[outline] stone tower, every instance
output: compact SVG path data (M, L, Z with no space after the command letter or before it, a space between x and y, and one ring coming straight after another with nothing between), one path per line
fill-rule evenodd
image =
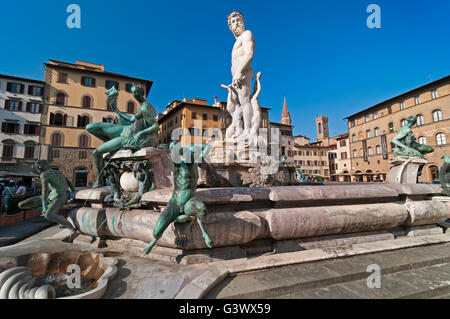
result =
M286 99L286 97L285 96L284 101L282 115L281 123L287 125L291 125L291 119L290 114L288 110Z
M329 138L328 119L328 118L324 116L319 116L321 117L317 117L316 120L317 134L318 140L321 140Z

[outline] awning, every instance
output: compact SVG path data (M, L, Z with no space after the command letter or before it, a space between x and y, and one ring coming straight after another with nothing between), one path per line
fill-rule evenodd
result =
M11 165L9 164L4 164L0 165L0 177L8 177L6 176L15 177L13 176L22 177L39 177L39 175L38 171L34 169L34 167L21 163Z
M39 177L39 174L33 173L33 172L15 171L16 172L8 171L0 171L0 177L15 177L13 176L22 177Z

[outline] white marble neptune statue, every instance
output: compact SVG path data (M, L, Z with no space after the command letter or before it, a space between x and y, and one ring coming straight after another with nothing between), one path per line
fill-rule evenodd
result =
M228 90L227 111L232 115L232 124L227 128L226 135L226 141L234 141L242 139L246 139L249 144L256 145L258 130L260 126L261 118L261 111L258 99L261 88L260 81L261 72L257 74L253 96L251 93L251 89L254 73L251 64L254 55L255 43L253 35L250 30L245 30L245 25L243 15L238 11L233 11L228 17L228 23L229 27L236 39L232 53L232 65L231 69L232 77L232 84L228 86L222 85L222 87Z

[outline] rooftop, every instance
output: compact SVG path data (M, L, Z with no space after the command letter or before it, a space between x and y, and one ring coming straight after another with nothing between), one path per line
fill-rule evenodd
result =
M29 82L35 83L43 85L46 83L44 81L32 79L20 77L8 75L2 74L0 74L0 78L4 78L18 81Z
M158 118L158 122L160 123L164 120L163 119L186 106L192 106L208 108L219 109L221 108L217 105L209 105L207 104L207 100L196 98L192 99L192 100L185 98L182 101L176 100L173 101L167 105L166 109L163 113L159 113L162 115ZM217 104L221 103L223 102L219 102Z
M450 75L448 75L444 77L421 86L391 98L381 102L377 104L358 112L349 116L343 119L349 119L356 116L366 112L377 107L381 106L381 105L394 102L397 99L411 95L411 94L425 89L436 85L437 84L450 81Z
M105 71L104 65L81 61L76 60L76 64L50 59L49 58L49 63L43 63L47 67L57 67L62 69L71 70L76 70L91 73L105 75L118 78L144 82L146 83L146 89L147 97L153 84L153 81L139 78L135 77L131 77L126 75L110 72Z
M290 127L290 128L294 127L294 126L286 124L276 122L270 121L268 122L271 124L272 124L280 126Z

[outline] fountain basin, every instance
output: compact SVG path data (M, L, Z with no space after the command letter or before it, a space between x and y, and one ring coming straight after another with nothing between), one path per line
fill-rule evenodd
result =
M0 266L0 299L99 299L105 294L109 281L113 279L117 273L117 259L109 257L105 257L103 254L74 251L63 251L65 252L47 253L37 253L10 258L6 265Z

